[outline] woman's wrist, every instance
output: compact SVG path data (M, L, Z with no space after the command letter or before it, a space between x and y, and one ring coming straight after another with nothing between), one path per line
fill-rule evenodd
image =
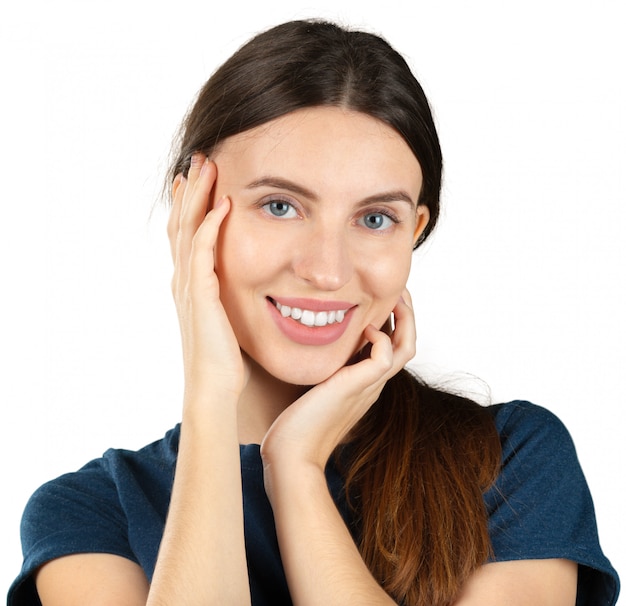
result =
M275 510L285 503L291 505L302 499L306 499L307 495L316 494L321 490L328 491L324 467L316 463L306 460L299 460L294 457L285 456L270 459L263 456L264 483L267 495L270 502Z

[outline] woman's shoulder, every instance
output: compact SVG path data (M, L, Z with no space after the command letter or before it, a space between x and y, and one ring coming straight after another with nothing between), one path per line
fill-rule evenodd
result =
M518 400L505 403L492 405L486 408L492 416L502 445L501 469L497 480L487 496L500 505L505 503L508 509L518 511L522 507L530 508L530 502L534 509L552 500L551 494L558 490L568 495L566 502L571 502L573 494L581 495L586 508L592 511L592 505L585 478L577 456L574 442L567 428L557 415L546 408L527 401Z
M558 416L547 408L525 400L516 400L505 403L491 405L486 408L492 416L502 445L502 476L513 473L520 478L524 471L533 477L546 479L552 475L560 482L568 481L586 488L586 482L578 458L574 440L567 427Z
M565 425L557 415L545 407L523 400L515 400L504 403L494 404L486 407L492 416L497 430L504 446L517 447L530 440L537 444L547 444L551 443L562 444L572 443L571 435Z
M74 553L89 552L109 553L128 558L148 567L155 560L169 501L178 446L179 426L175 426L161 438L137 450L112 448L75 471L64 474L40 486L29 499L22 516L21 536L24 558L21 573L12 586L9 595L9 604L29 603L25 598L33 592L32 574L40 565L49 560Z
M31 498L29 505L45 496L57 495L63 491L72 491L78 498L83 493L92 498L94 493L106 494L109 489L115 490L117 497L122 497L125 490L148 488L152 485L169 484L172 480L177 456L180 427L178 424L162 437L136 450L121 448L109 448L101 456L90 461L78 469L60 476L48 482L39 488Z
M159 497L165 487L167 493L173 479L180 428L176 426L159 439L137 450L110 447L101 457L93 459L75 471L69 472L47 482L37 489L27 503L22 522L22 539L28 541L31 530L41 529L42 525L48 529L52 519L66 525L70 516L80 516L84 510L90 516L100 512L108 512L110 522L114 517L111 512L116 508L126 514L140 494L151 500Z
M562 558L573 560L579 564L579 604L613 604L619 590L618 576L600 547L593 501L569 431L559 417L545 407L519 400L488 407L500 436L502 447L501 471L495 483L485 496L485 503L488 511L490 532L495 560Z
M493 404L486 406L487 410L492 414L499 430L504 429L507 425L513 427L521 425L542 425L547 422L556 426L565 427L557 415L547 408L532 402L525 400L513 400L508 402Z

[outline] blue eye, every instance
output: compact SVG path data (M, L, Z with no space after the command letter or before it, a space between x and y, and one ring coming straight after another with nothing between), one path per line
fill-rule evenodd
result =
M293 218L297 216L295 208L289 203L285 201L279 200L274 200L263 205L263 209L269 214L276 217L280 217Z
M395 222L392 218L383 213L379 212L374 212L366 214L362 218L362 224L368 228L374 230L380 230L388 228Z

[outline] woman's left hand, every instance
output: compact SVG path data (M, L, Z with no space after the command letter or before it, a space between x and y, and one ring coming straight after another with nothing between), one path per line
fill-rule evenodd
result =
M323 470L334 449L344 440L350 431L376 401L388 379L401 370L415 354L416 331L414 317L409 293L406 289L394 308L395 328L391 336L369 324L363 335L371 345L369 356L355 364L344 366L326 380L308 391L285 410L276 420L267 433L261 446L261 450L267 474L273 475L280 468L310 464Z

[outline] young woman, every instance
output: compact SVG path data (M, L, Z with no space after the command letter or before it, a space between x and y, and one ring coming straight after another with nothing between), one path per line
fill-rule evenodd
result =
M256 37L226 62L207 82L184 123L169 178L173 203L168 229L175 269L172 285L180 322L185 373L182 423L160 440L137 452L115 450L38 490L27 505L22 528L25 557L22 573L9 592L9 604L78 605L292 604L521 605L615 604L619 579L599 548L592 502L567 431L551 413L523 401L484 408L465 398L428 387L403 368L415 353L415 318L406 285L413 249L424 241L438 220L442 162L437 135L425 95L402 58L378 37L321 22L287 22Z

